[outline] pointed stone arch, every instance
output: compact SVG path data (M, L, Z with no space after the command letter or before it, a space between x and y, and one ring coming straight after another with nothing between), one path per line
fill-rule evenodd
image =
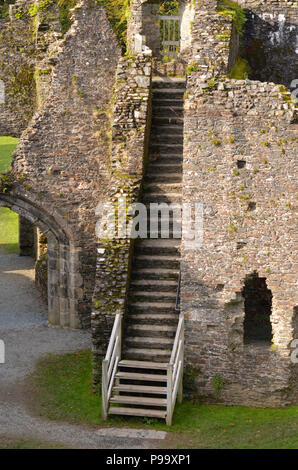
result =
M78 312L78 305L80 301L77 286L77 275L78 249L74 245L71 234L51 215L42 208L21 197L9 194L9 195L0 194L0 206L8 208L26 219L31 223L39 228L47 238L48 242L48 320L50 325L64 327L81 328L81 323Z

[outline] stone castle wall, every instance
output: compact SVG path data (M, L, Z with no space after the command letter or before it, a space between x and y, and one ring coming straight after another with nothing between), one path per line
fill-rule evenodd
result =
M127 207L140 199L142 178L146 163L148 139L150 133L151 111L151 95L152 57L149 51L130 58L122 57L118 64L116 85L114 95L111 166L112 170L112 179L109 186L110 200L119 210L118 196L122 194L127 195L126 207L122 213L126 215ZM134 241L117 234L115 239L98 239L98 250L95 291L94 296L94 308L92 314L92 325L94 377L95 390L100 382L101 356L105 354L116 313L125 314L127 291L128 287L133 246ZM99 212L98 216L100 224L105 215Z
M245 26L241 53L248 61L252 69L252 78L257 80L274 82L290 87L293 80L298 79L298 63L297 59L298 55L297 41L298 33L298 20L297 7L293 3L281 2L271 2L270 5L261 3L253 6L249 10L249 3L244 2L243 6L246 10L248 20Z
M109 112L113 90L115 72L120 52L118 44L103 7L89 6L89 2L84 0L74 9L74 21L72 27L56 47L55 58L55 65L52 75L51 88L46 99L23 134L13 160L13 170L19 181L7 195L1 195L2 203L13 207L16 201L38 215L36 220L49 221L48 227L40 226L43 233L53 230L56 225L62 233L60 240L60 248L49 241L49 256L54 260L50 265L49 287L54 305L50 306L52 322L71 327L89 326L90 322L91 301L94 289L96 262L96 242L94 237L96 220L95 210L98 203L105 200L110 179L109 142L109 134L111 125ZM60 309L60 320L54 312Z
M290 361L290 344L293 337L294 308L297 304L296 288L297 268L294 255L296 243L294 233L297 139L294 105L287 90L272 83L246 80L230 80L224 77L229 68L229 39L221 37L222 19L214 13L200 8L194 25L193 56L197 67L188 78L187 97L185 104L183 201L198 201L204 204L204 237L202 247L195 250L189 250L185 239L182 244L182 281L181 306L186 319L186 373L195 378L193 392L209 401L221 401L228 404L243 404L253 406L276 406L294 401L293 366ZM273 305L271 318L274 345L243 345L244 299L241 294L246 276L255 272L265 279L273 295ZM217 396L216 383L220 383L221 393Z

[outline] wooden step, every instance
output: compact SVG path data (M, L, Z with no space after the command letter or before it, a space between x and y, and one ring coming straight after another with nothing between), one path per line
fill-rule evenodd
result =
M129 380L146 381L151 382L149 381L158 382L167 382L167 376L165 375L151 374L144 373L128 372L118 371L115 376L116 378Z
M135 347L132 347L124 349L124 353L123 355L128 359L138 358L141 360L162 362L161 361L167 362L170 360L171 354L171 350L163 349L157 349L140 347L140 348Z
M153 369L166 370L167 368L167 363L162 363L146 361L142 361L128 360L123 359L119 362L119 366L122 367L133 368L150 369L155 368Z
M167 405L167 400L163 398L140 397L135 396L131 396L115 395L110 398L110 402L113 403L137 405L164 407Z
M174 340L174 338L170 338L161 336L160 337L138 336L129 336L125 338L125 344L129 345L134 348L136 348L140 347L153 349L152 353L154 354L157 349L158 351L161 347L168 348L167 353L169 353L172 348Z
M152 333L161 333L166 332L173 333L177 332L175 326L163 325L165 326L157 325L149 325L143 324L145 325L139 324L135 324L137 325L130 325L129 328L130 331L134 330L135 331L140 331Z
M134 408L130 407L110 407L108 411L108 414L115 415L138 416L143 417L154 417L164 419L166 418L166 411L163 410Z
M121 384L113 387L113 391L118 392L136 393L149 394L159 394L163 395L167 394L167 387L150 386L142 385L125 384Z

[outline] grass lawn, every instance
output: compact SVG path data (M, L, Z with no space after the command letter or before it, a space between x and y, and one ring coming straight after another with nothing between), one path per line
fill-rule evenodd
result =
M34 440L14 439L3 436L0 435L0 450L5 449L57 449L66 448L66 447L59 444L42 442L40 441Z
M18 215L9 209L8 208L0 207L0 252L9 253L18 253ZM10 168L11 160L11 155L15 150L17 145L18 139L10 137L0 137L0 172L6 171Z
M108 422L102 422L100 397L93 395L91 387L92 380L91 351L80 351L72 354L50 355L38 361L35 371L31 377L32 401L35 411L42 416L53 420L104 426L126 426L146 428L152 428L169 431L168 439L160 444L166 447L177 448L222 448L273 449L278 448L293 449L298 447L298 406L287 407L280 409L269 409L237 407L230 407L215 405L202 405L188 401L176 406L172 427L167 427L164 422L156 419L121 417L114 416L109 418Z

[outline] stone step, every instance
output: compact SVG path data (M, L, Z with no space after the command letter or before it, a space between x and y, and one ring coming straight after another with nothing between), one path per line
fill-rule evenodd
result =
M153 382L167 382L167 377L166 375L146 373L136 372L128 372L118 371L115 375L115 377L120 379L140 381Z
M183 110L183 102L184 104L183 95L175 98L173 95L164 97L166 96L163 95L161 96L153 95L152 103L153 107L157 106L162 107L167 107L172 106L179 107Z
M184 125L184 121L183 117L176 117L170 116L172 117L160 116L157 115L152 117L152 125L180 125L183 129Z
M157 301L164 302L175 302L176 300L176 293L174 290L173 292L169 291L141 291L137 289L133 288L132 288L129 293L129 303L132 302L153 302L157 300Z
M169 144L178 144L182 145L183 143L183 135L176 134L171 134L161 133L157 131L153 131L155 132L152 132L150 138L150 142L153 142L159 144L164 144L162 143Z
M165 256L161 257L157 255L152 256L148 255L137 255L134 260L134 265L138 267L144 267L149 268L151 267L156 269L161 268L166 268L179 269L180 263L180 259L175 256Z
M175 162L168 160L164 161L160 161L152 160L154 161L150 161L147 168L147 172L145 176L148 174L154 174L158 173L165 176L172 174L182 176L182 161L173 161Z
M141 291L147 291L152 292L150 291L158 292L156 291L163 292L176 292L177 290L177 281L173 280L149 280L139 279L137 280L132 280L131 283L131 287L134 288L139 288L143 290Z
M173 77L153 77L152 82L152 88L155 89L169 89L181 90L181 89L185 90L186 88L186 80L185 78Z
M162 407L166 407L167 405L167 400L164 398L157 398L143 397L131 396L115 395L110 398L110 402L113 403L125 404L136 405L151 406Z
M163 116L168 118L179 117L183 117L184 110L179 106L170 106L164 107L166 106L153 105L152 108L152 112L154 115L158 115L159 117Z
M176 326L168 325L158 325L138 324L134 325L132 324L126 328L126 334L130 337L138 336L145 337L158 337L156 338L165 337L174 338L176 333Z
M176 194L180 192L182 195L182 183L144 183L143 186L143 191L155 193L160 193L165 194L176 193Z
M124 356L128 359L133 359L137 358L145 360L155 361L157 362L164 361L168 362L169 361L171 356L171 351L169 350L164 349L160 349L132 348L128 348L123 351ZM158 377L162 377L164 376L160 376Z
M109 407L108 414L111 415L122 415L129 416L150 417L164 419L166 418L166 411L163 410L151 409L134 408L130 407L120 407L112 406L114 407Z
M168 256L168 255L180 257L179 247L181 242L180 239L144 239L136 242L134 249L134 253L141 255L153 255Z
M180 100L184 101L184 96L185 90L182 88L152 88L153 96L153 100L163 99L168 100Z
M158 125L152 125L151 128L151 133L156 134L156 133L172 135L178 135L183 136L183 126L179 125L169 125L165 124L165 125L160 124Z
M172 349L174 340L174 337L170 338L161 336L157 337L139 336L127 336L124 341L125 347L129 349L132 348L149 349L166 350L169 354Z
M150 369L155 368L153 369L160 370L167 370L167 363L160 363L154 362L154 363L146 361L122 360L118 363L119 367L131 368Z
M147 194L143 194L143 202L148 203L163 203L161 202L170 203L178 202L181 203L182 201L182 197L181 193L172 193L164 194L151 192Z
M166 395L167 393L167 387L150 386L142 385L125 384L121 384L113 387L113 392L117 392L134 393L158 395Z
M149 151L151 155L151 153L156 154L170 154L183 155L183 145L181 144L176 144L178 143L173 144L159 143L153 142L150 144Z
M155 313L154 315L146 313L135 313L133 314L129 313L126 318L126 322L133 325L137 324L144 325L159 325L163 326L168 325L172 326L177 327L178 319L178 313L162 314Z
M174 313L175 306L175 302L152 302L146 301L148 302L133 302L129 303L128 308L128 310L129 314L134 313L132 314L145 313L149 313L153 315L158 314L170 314Z
M182 171L181 173L177 172L170 172L168 173L155 171L157 172L147 172L147 173L144 179L145 184L148 183L152 182L171 183L178 183L182 182Z
M166 247L168 248L157 247L143 246L145 247L139 246L140 247L135 247L135 254L138 255L150 255L171 256L177 256L177 258L180 258L180 255L179 250L178 252L176 248ZM160 241L160 240L164 241L173 242L171 241L177 242L177 240L178 239L171 238L167 239L155 238L157 239L152 239L152 241ZM179 242L181 239L178 240Z
M165 164L169 163L173 163L173 165L183 165L183 155L180 153L173 154L163 153L150 153L148 163L148 165L151 165L151 163L161 163L161 164L165 163Z
M163 269L150 268L146 267L146 268L133 269L132 274L132 279L149 280L178 280L179 273L179 269L167 269L161 268Z

